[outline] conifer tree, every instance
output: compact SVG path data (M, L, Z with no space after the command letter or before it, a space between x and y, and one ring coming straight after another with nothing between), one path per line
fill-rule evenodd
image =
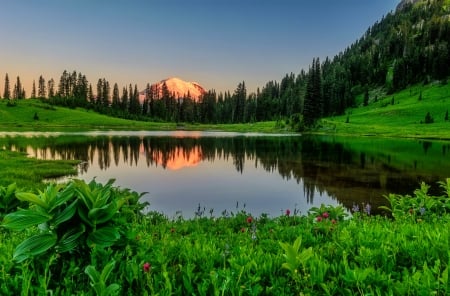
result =
M116 82L113 87L112 104L112 108L115 109L119 109L120 105L120 97L118 85Z
M305 126L309 127L313 126L316 122L322 115L322 111L323 105L321 91L321 76L320 63L318 58L313 60L313 62L308 74L308 79L305 96L304 103L303 117Z
M38 85L38 97L42 98L46 97L45 80L42 76L42 74L39 78Z
M5 84L3 96L4 99L11 99L10 85L9 80L8 74L6 72L5 79Z
M54 87L55 87L55 83L53 78L51 78L48 82L48 98L53 98L55 96L55 92Z
M35 80L33 80L32 89L31 98L34 98L32 99L36 98L36 89Z

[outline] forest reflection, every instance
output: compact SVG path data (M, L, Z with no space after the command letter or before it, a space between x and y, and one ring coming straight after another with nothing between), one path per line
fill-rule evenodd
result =
M438 170L424 168L424 163L429 161L434 147L430 142L416 142L407 144L420 149L419 155L409 155L405 161L388 150L355 149L347 143L333 140L325 141L316 137L248 137L244 136L228 137L181 137L159 136L101 136L72 139L64 136L35 141L24 141L14 137L2 142L4 147L28 152L32 156L43 159L74 159L81 160L80 173L86 173L94 163L102 170L107 170L112 166L135 166L143 160L147 167L160 167L166 170L178 170L197 166L203 162L212 162L219 160L231 162L238 173L243 174L247 165L273 173L279 174L283 179L290 180L294 179L298 184L303 184L304 195L308 203L313 203L315 192L324 193L343 204L350 209L354 203L371 203L374 209L386 203L383 195L388 193L411 194L421 180L432 184L447 177ZM441 149L436 148L438 157L446 158L449 145L445 143ZM433 160L442 163L442 159ZM427 159L422 158L426 154ZM405 155L404 151L399 154Z

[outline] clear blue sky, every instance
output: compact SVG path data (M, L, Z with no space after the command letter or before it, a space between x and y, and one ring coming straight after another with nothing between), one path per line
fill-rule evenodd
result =
M0 16L0 91L3 95L4 77L8 72L12 88L19 75L29 97L33 80L38 80L40 74L47 80L53 78L57 83L63 70L76 71L85 74L95 88L98 78L106 78L111 85L117 82L120 88L131 83L143 89L147 83L153 83L168 77L176 76L188 81L197 81L207 89L214 89L218 92L229 90L233 92L239 82L245 80L248 92L254 91L270 80L280 80L287 73L299 73L302 68L306 70L314 57L319 57L322 61L326 56L333 57L359 38L376 21L394 9L400 0L226 0L154 0L27 0L4 0L1 5Z

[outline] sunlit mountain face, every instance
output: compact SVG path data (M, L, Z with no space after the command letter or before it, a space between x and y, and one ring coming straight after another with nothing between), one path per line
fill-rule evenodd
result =
M195 101L198 101L202 95L206 93L206 91L199 83L195 82L188 82L176 77L172 77L160 81L151 85L149 90L145 90L140 93L139 97L141 102L145 99L147 93L150 92L154 99L162 98L163 94L163 86L165 85L170 95L176 98L182 98L189 97Z

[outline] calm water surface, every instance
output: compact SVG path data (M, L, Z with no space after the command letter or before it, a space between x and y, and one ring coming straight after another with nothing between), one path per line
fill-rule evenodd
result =
M0 133L0 147L7 149L25 151L32 156L44 159L75 159L82 160L77 178L105 182L113 177L117 186L147 193L142 199L150 202L150 210L156 210L170 217L181 215L187 218L193 217L199 206L209 216L211 211L216 216L244 209L255 215L265 213L276 217L288 209L296 209L304 214L313 206L343 204L349 211L354 204L372 204L372 212L378 212L377 207L385 204L384 194L391 192L404 194L413 192L421 181L433 184L450 176L450 142L364 138L310 137L298 136L176 131L172 132L106 132L70 133Z

